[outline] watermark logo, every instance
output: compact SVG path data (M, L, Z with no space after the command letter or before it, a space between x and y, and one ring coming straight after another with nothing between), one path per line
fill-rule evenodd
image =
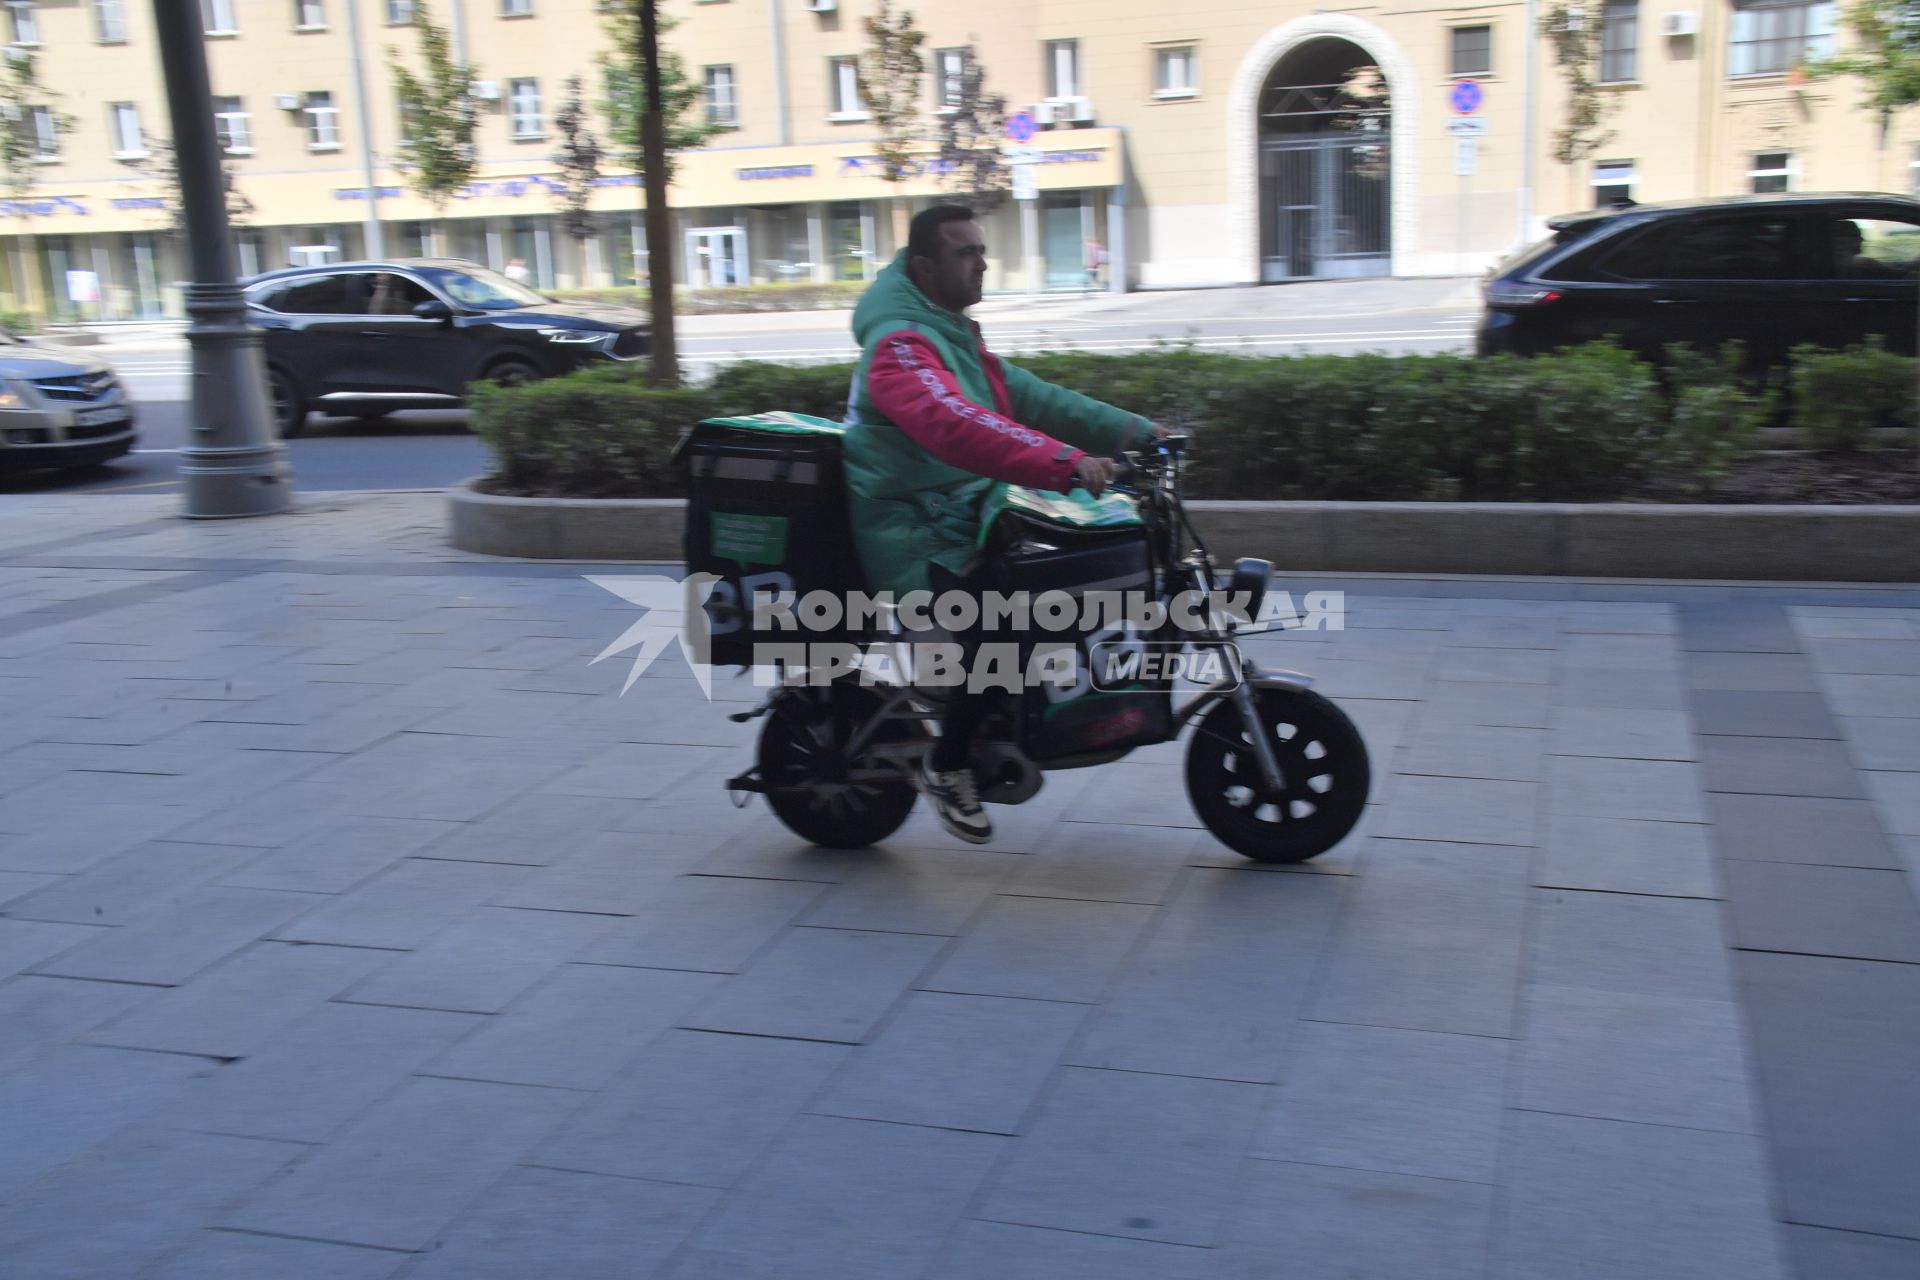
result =
M1208 686L1238 687L1243 677L1243 659L1237 644L1192 648L1182 641L1103 640L1089 646L1090 688L1105 691L1118 691L1145 683L1160 683L1184 680Z
M588 663L592 665L632 649L637 649L621 692L625 694L661 654L677 642L704 694L711 701L712 670L706 607L720 578L710 574L692 574L683 580L663 575L587 576L588 581L643 609L642 617Z

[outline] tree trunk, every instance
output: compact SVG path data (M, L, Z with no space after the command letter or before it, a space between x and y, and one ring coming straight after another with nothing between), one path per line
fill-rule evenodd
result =
M658 44L657 0L641 0L641 57L646 99L642 122L646 230L648 254L648 282L652 322L650 346L653 383L664 388L680 385L673 311L673 242L668 197L667 155Z

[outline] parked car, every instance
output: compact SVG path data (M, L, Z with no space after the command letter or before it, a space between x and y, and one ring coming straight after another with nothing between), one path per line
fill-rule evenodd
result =
M0 330L0 471L80 468L106 462L130 452L137 439L135 406L111 368L94 356L39 346Z
M276 421L283 438L298 434L311 410L375 420L395 410L458 407L473 381L515 383L558 375L598 361L639 359L648 349L648 316L628 307L558 301L477 264L449 259L404 259L286 269L258 276L245 285L250 321L262 330Z
M1611 337L1658 364L1667 344L1686 343L1708 350L1733 339L1747 344L1750 371L1783 365L1791 348L1804 342L1837 349L1879 335L1891 351L1914 355L1920 291L1920 202L1884 194L1801 194L1796 193L1625 207L1553 219L1551 236L1498 266L1484 285L1485 307L1477 338L1478 352L1530 355Z

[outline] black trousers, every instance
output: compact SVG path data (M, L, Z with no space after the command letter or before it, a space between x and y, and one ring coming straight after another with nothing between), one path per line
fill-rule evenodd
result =
M937 772L954 772L968 767L972 742L981 724L995 707L995 694L990 691L971 693L963 686L952 690L943 718L941 735L930 756L930 767ZM978 599L984 586L975 578L955 573L936 563L930 565L930 584L936 598L949 591L966 592ZM952 636L961 649L963 666L970 671L986 632L984 627L977 619L974 626Z

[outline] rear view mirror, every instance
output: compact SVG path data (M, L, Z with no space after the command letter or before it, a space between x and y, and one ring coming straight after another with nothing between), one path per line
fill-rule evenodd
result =
M453 316L453 311L448 304L437 299L432 299L416 304L412 312L415 317L432 320L450 320Z

